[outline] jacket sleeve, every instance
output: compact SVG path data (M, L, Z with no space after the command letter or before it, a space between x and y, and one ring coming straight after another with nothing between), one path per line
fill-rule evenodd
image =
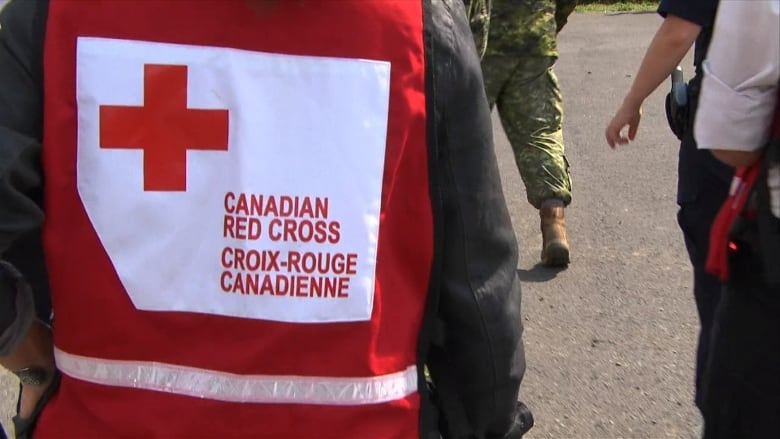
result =
M518 248L504 196L494 149L490 111L484 89L480 64L463 6L457 1L442 1L450 12L449 16L434 13L433 24L442 37L434 39L435 64L436 116L441 121L437 130L437 169L442 207L441 226L443 230L442 277L439 301L439 318L443 321L448 368L472 432L476 438L503 438L515 427L516 405L520 384L526 368L522 341L521 292L517 276ZM438 371L432 369L434 380Z
M13 0L0 11L0 253L5 260L13 259L15 254L29 254L30 241L38 243L37 232L43 220L43 214L40 205L42 197L42 172L40 163L42 112L42 51L45 14L48 5L43 1ZM23 279L12 263L2 262L0 268L0 354L10 352L25 333L34 315L34 307L30 287L21 288Z

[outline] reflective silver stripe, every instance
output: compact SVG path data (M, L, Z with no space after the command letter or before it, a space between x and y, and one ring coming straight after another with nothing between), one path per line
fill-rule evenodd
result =
M111 360L87 357L67 353L55 347L56 363L61 372L73 378L98 384L151 390L209 399L234 402L336 405L361 405L382 403L401 399L417 392L417 369L413 365L400 372L372 377L335 377L240 375L211 370L161 363Z

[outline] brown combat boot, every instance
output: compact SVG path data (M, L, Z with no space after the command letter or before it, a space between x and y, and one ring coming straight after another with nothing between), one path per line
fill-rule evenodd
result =
M541 258L542 263L547 266L558 267L563 267L568 265L570 261L569 246L566 234L564 218L564 207L541 207L540 212L542 237L543 239Z

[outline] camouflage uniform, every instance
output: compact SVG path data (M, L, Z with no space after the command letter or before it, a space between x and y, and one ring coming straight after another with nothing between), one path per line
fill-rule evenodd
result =
M503 126L514 152L516 163L525 185L528 201L538 210L545 199L559 199L567 206L571 201L571 182L568 163L564 155L562 125L563 113L562 96L552 68L558 56L556 38L576 4L576 0L470 0L468 9L478 51L484 55L482 62L486 91L491 106L497 105Z

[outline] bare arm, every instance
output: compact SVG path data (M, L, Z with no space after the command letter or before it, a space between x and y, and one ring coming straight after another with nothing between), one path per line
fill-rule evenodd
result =
M640 66L634 81L629 91L626 95L624 101L638 106L664 81L668 78L693 45L701 30L701 26L670 14L664 21L655 35Z
M693 45L701 29L700 25L670 14L661 25L655 35L642 61L633 83L625 97L621 106L607 127L605 134L609 146L613 148L618 144L623 145L635 139L641 117L641 108L644 101L663 81L667 79ZM628 126L628 137L621 132Z

